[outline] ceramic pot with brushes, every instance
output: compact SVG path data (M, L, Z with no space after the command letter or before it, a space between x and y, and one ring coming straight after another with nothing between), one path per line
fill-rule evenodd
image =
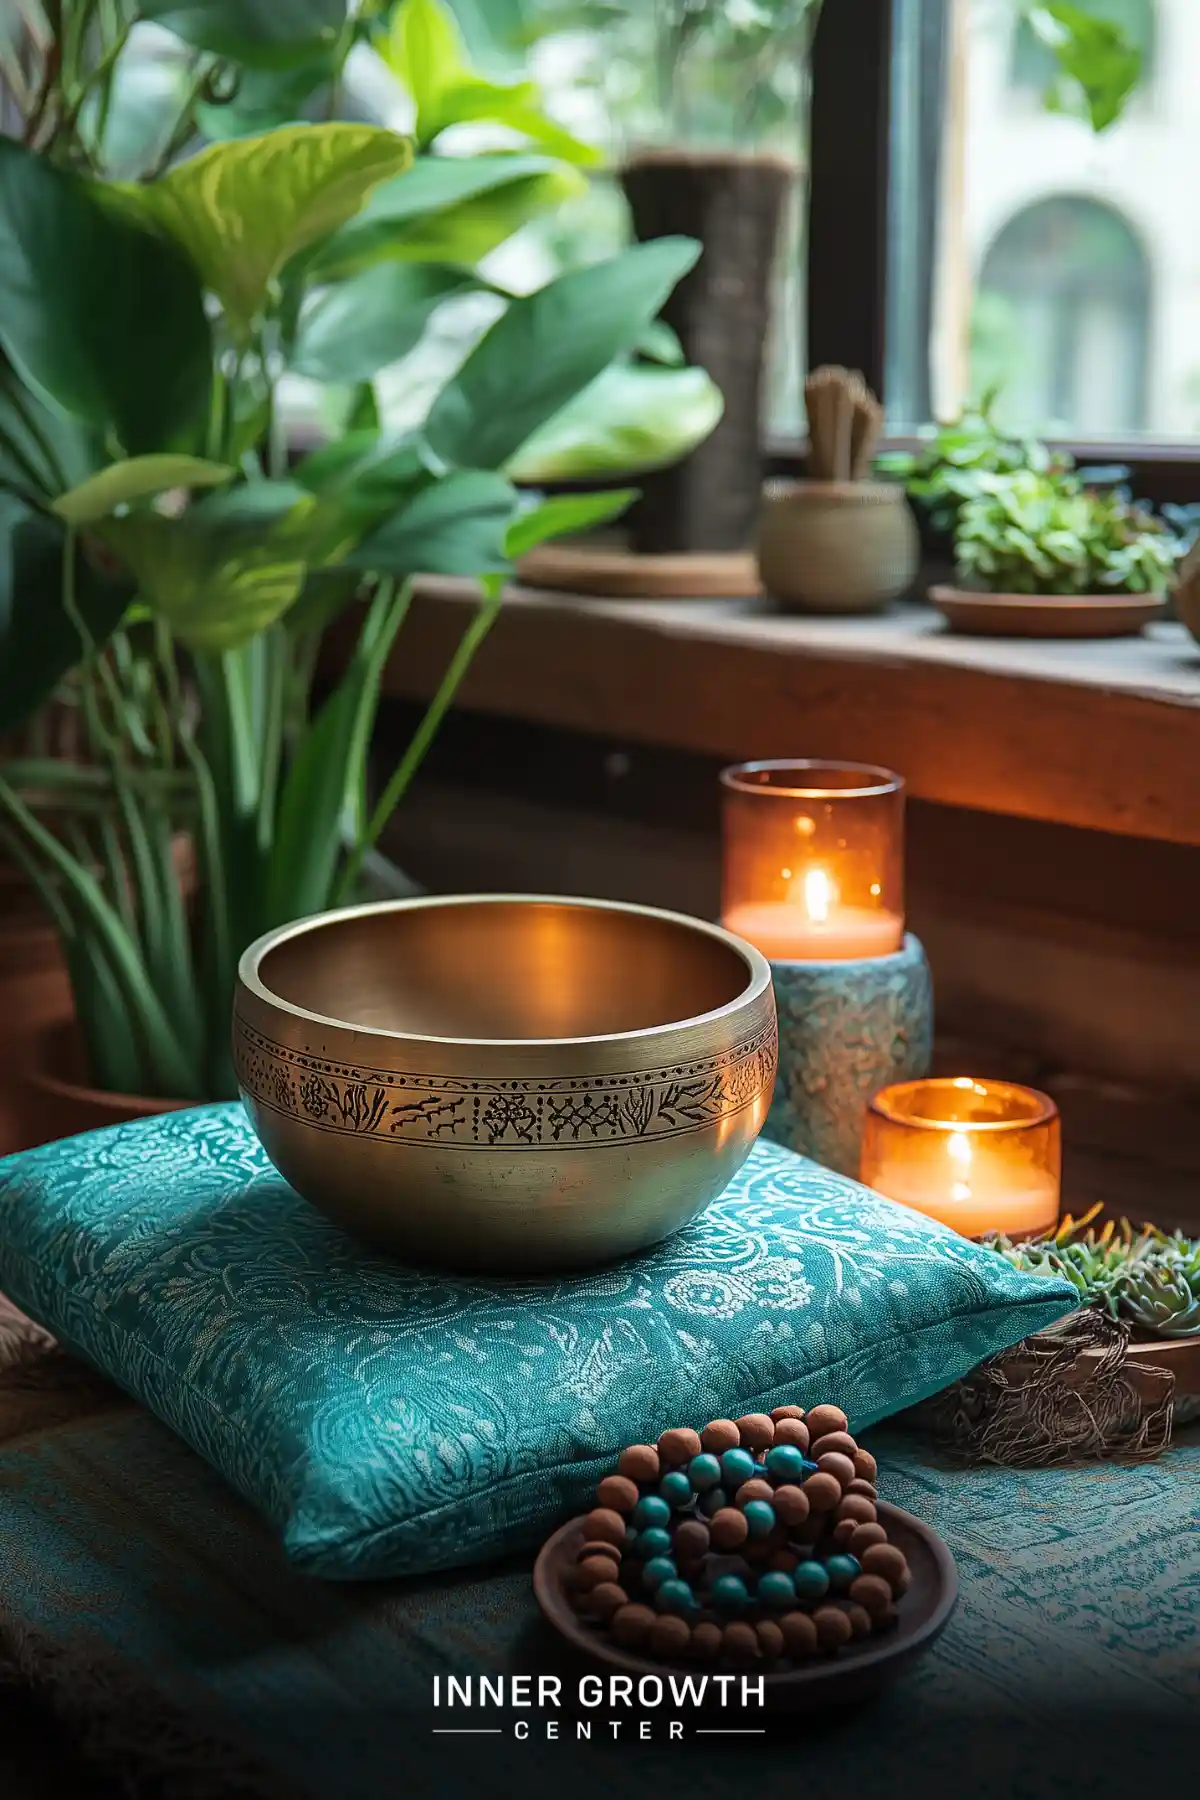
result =
M882 407L859 374L830 365L813 371L805 385L810 444L809 476L802 480L770 483L765 491L758 536L758 565L764 590L786 611L823 614L877 613L911 586L919 563L918 531L902 484L871 480L869 474L883 423Z

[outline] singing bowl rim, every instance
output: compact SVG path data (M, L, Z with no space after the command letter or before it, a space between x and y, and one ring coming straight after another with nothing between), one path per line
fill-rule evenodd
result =
M260 1003L301 1021L398 1044L441 1045L468 1049L586 1047L601 1044L634 1044L733 1018L773 987L769 962L752 944L721 926L690 915L636 903L556 894L484 892L447 895L425 895L371 902L310 915L264 933L244 950L238 964L238 984ZM283 942L353 919L381 914L469 905L549 905L579 908L645 918L680 927L719 942L741 957L747 968L747 982L740 992L719 1008L626 1031L564 1037L468 1037L401 1031L357 1022L304 1008L274 992L259 974L265 958Z

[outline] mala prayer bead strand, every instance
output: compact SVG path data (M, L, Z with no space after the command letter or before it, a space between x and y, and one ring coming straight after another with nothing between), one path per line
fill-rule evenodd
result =
M787 1405L765 1412L711 1421L700 1431L678 1426L662 1432L654 1445L634 1444L622 1451L615 1472L600 1481L570 1582L574 1604L623 1646L668 1661L776 1664L835 1654L895 1622L895 1607L912 1580L906 1559L877 1519L876 1459L856 1445L843 1410L831 1404L809 1409Z

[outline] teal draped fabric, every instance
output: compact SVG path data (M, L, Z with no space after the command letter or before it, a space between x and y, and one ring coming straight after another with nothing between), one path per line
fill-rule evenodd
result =
M0 1288L60 1340L148 1405L269 1518L297 1566L324 1577L363 1578L432 1570L534 1545L556 1518L580 1505L624 1444L654 1437L663 1427L795 1401L841 1403L858 1429L921 1399L1073 1307L1069 1285L1015 1271L1002 1258L779 1147L760 1142L731 1188L696 1222L650 1254L569 1279L492 1280L407 1268L353 1241L305 1204L271 1167L238 1105L164 1115L40 1148L0 1162Z
M433 1678L558 1674L567 1700L582 1671L537 1614L527 1558L394 1583L323 1584L294 1571L247 1508L154 1419L132 1407L0 1441L0 1656L19 1643L26 1674L69 1715L93 1758L155 1776L126 1791L165 1800L269 1794L289 1800L392 1800L392 1796L522 1796L524 1800L727 1800L743 1793L785 1800L1094 1800L1094 1796L1194 1793L1200 1685L1200 1426L1156 1463L1029 1471L950 1467L930 1456L921 1439L892 1425L870 1433L882 1494L933 1523L949 1543L959 1568L959 1606L938 1644L877 1700L842 1712L708 1718L685 1712L683 1742L667 1741L662 1715L625 1707L593 1709L593 1738L575 1738L576 1708L563 1705L556 1742L548 1739L549 1709L500 1709L455 1720L433 1706ZM454 1722L497 1727L498 1736L445 1738L434 1731ZM763 1737L712 1739L700 1726L766 1726ZM649 1716L653 1735L640 1741L637 1720Z

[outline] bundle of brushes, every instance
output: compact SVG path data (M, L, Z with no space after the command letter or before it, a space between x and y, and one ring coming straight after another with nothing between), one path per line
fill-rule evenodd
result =
M884 421L883 408L860 374L832 364L813 369L804 385L810 447L808 469L809 479L829 482L862 481L869 476Z
M1138 1231L1125 1219L1107 1222L1100 1230L1089 1227L1101 1209L1098 1204L1076 1221L1068 1215L1053 1235L1017 1243L996 1234L983 1240L1020 1269L1064 1277L1075 1286L1082 1304L1099 1306L1115 1319L1126 1318L1135 1328L1153 1337L1178 1338L1200 1333L1200 1241L1177 1232L1169 1235L1147 1223Z

